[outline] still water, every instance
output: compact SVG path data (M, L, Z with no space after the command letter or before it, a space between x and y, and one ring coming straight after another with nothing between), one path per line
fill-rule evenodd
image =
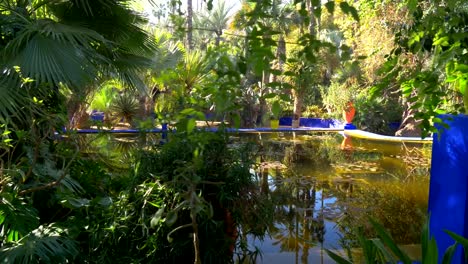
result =
M372 216L386 227L398 243L405 245L418 243L427 205L429 182L430 154L431 144L417 144L387 143L343 137L337 133L315 132L311 134L276 133L243 135L238 140L255 142L261 146L257 158L258 167L255 174L265 194L275 201L275 219L263 240L253 239L249 243L261 252L261 257L256 258L258 263L333 263L323 249L335 249L352 248L356 246L354 231L361 226L368 236L373 236L366 217Z
M232 134L233 147L239 142L250 142L257 145L256 159L252 174L257 180L263 196L269 199L271 208L266 208L273 216L262 239L250 237L245 242L249 244L251 251L258 253L252 262L269 264L282 263L333 263L323 249L340 250L357 247L355 232L356 228L363 228L366 235L371 238L373 234L368 222L369 215L385 226L400 245L410 245L418 243L421 228L426 216L428 194L431 144L386 143L361 139L347 138L336 132L321 132L281 133L270 133ZM142 141L146 144L159 144L160 135L147 135L143 136L86 135L83 139L90 148L91 155L100 155L113 169L125 168L125 163L121 163L122 155L130 155L131 150L141 146Z

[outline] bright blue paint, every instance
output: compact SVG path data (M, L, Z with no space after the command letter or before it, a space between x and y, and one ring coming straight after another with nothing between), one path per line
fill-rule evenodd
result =
M332 119L310 118L305 118L301 117L299 120L299 126L301 127L322 128L342 128L343 124L337 120ZM279 125L282 126L291 126L292 124L292 117L281 117L279 120Z
M429 197L430 231L431 235L435 237L439 251L439 263L441 262L443 254L448 247L455 242L444 230L449 230L465 237L468 237L468 127L468 116L464 115L453 116L453 120L447 120L448 116L443 116L450 128L445 130L438 127L440 132L433 137L430 189ZM456 253L452 263L457 264L464 263L461 249L459 248Z
M354 125L355 124L350 123L346 124L345 123L344 129L347 130L354 130L358 128Z
M90 115L90 119L94 121L104 121L104 113L102 112L93 111Z
M279 125L282 126L291 126L292 124L292 119L294 118L290 117L281 117L279 120Z

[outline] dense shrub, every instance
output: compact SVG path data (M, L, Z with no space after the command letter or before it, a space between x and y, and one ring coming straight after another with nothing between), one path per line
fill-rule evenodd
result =
M396 99L374 98L370 98L368 94L362 92L357 98L355 102L356 114L353 123L360 129L376 133L387 135L394 135L398 126L398 124L401 120L403 109Z

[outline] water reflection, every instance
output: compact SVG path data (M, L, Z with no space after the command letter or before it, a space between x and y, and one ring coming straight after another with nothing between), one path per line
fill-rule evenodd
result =
M252 142L258 146L257 165L252 171L257 179L263 196L270 201L274 221L270 222L264 241L248 239L253 251L258 246L262 255L257 258L257 263L333 263L324 252L324 248L332 249L353 248L357 245L353 231L358 227L363 227L369 237L373 235L368 224L367 215L371 215L388 228L395 240L401 244L410 244L418 242L427 207L430 157L430 145L391 143L381 143L344 137L337 133L318 132L309 134L281 133L261 133L232 135L233 142ZM161 139L159 134L150 134L134 136L86 135L79 138L85 154L103 160L114 170L131 170L134 150L142 147L149 148L158 145Z
M403 244L417 243L427 207L430 146L378 143L348 138L335 134L322 133L310 135L301 135L273 133L244 136L240 140L253 141L259 145L258 161L260 165L256 172L263 194L269 196L274 206L275 219L269 229L269 236L263 241L252 241L253 245L259 247L264 257L257 259L257 263L333 263L323 252L323 248L333 249L352 248L357 245L353 230L362 226L369 237L373 235L368 224L367 216L371 215L388 228L397 242Z

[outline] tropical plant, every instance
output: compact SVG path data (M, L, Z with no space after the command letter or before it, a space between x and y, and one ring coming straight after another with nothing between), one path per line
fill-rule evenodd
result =
M68 106L69 112L83 111L87 108L79 106L93 89L97 80L113 75L134 87L142 87L142 83L138 75L138 71L151 65L148 57L154 52L154 45L146 33L138 26L146 21L138 14L129 9L125 0L109 0L90 1L86 0L54 1L19 1L8 0L0 2L0 13L2 41L0 45L1 52L0 67L2 68L0 96L6 103L1 105L0 113L2 118L8 118L16 110L25 105L32 96L43 98L48 94L59 93L61 85L71 90L72 99Z
M128 124L133 125L133 121L135 118L139 110L139 105L135 95L132 93L127 91L119 95L115 98L110 106L110 110L112 114L112 117L117 119L117 121L121 121Z
M106 82L101 85L92 98L91 102L90 103L88 111L91 110L95 110L105 112L107 112L110 108L113 101L117 96L118 95L118 91L121 90L121 85L111 81L112 82Z
M355 100L355 96L358 88L354 85L350 85L346 83L341 84L337 81L333 81L329 87L322 87L321 91L324 105L327 110L328 114L332 115L336 118L340 118L342 116L343 110L345 110L349 102L353 102Z
M370 218L370 222L376 232L378 237L373 239L369 239L364 236L362 231L358 230L359 243L362 248L364 261L366 263L398 263L411 264L415 262L395 243L384 227L374 220ZM457 248L459 245L463 246L465 252L468 252L468 239L449 231L445 232L456 242L444 252L440 263L439 260L439 254L436 242L434 238L430 236L429 230L427 222L422 231L421 241L422 257L420 260L422 264L437 263L450 264ZM348 264L355 263L350 253L347 259L332 251L327 249L328 255L335 261L340 264ZM465 256L465 263L468 259Z
M198 32L199 37L201 37L200 41L202 41L202 47L205 46L206 47L208 43L207 42L213 37L210 37L214 34L215 45L217 48L220 44L222 39L223 31L227 28L227 24L230 18L230 13L234 6L226 6L226 1L219 1L214 9L208 10L199 14L195 15L195 25Z
M305 117L314 118L324 118L326 117L326 113L323 108L317 105L309 105L311 106L307 106L303 112L303 116Z
M65 263L76 258L79 253L77 242L64 235L68 230L51 225L45 226L40 225L37 229L33 230L19 240L4 244L0 250L0 256L5 263Z
M85 192L78 182L80 173L71 177L71 169L79 158L78 146L72 143L71 136L57 142L57 132L61 132L65 125L78 119L66 119L68 109L70 117L87 109L86 100L89 93L95 89L100 80L115 77L135 88L143 86L138 71L148 66L154 49L152 41L139 26L146 21L127 7L128 1L111 0L27 1L6 0L0 2L0 101L5 102L0 105L0 119L5 126L2 130L0 169L1 183L0 196L2 200L0 211L1 248L2 260L10 263L74 262L79 257L76 231L84 226L72 221L74 216L82 217L73 210L88 205L81 195ZM70 96L67 104L66 92Z
M360 129L380 134L394 135L400 125L403 112L400 102L396 99L385 97L371 97L369 94L368 89L363 89L356 97L354 101L354 105L356 109L356 115L353 122Z
M226 142L226 135L214 133L196 133L186 135L182 134L174 137L157 152L143 152L141 158L136 179L152 178L170 190L172 195L157 203L152 201L157 210L151 220L151 226L158 234L158 243L162 246L154 249L155 256L160 256L160 261L194 260L194 263L231 263L236 240L241 234L236 231L238 227L242 227L245 232L242 237L252 232L249 225L254 222L248 221L254 216L261 216L260 212L254 212L262 207L257 198L257 189L254 184L252 176L249 170L251 166L249 151L243 148L238 150L228 149ZM255 229L258 233L259 224L257 221ZM261 232L254 235L261 236ZM165 255L169 259L162 259ZM256 209L250 208L252 204ZM191 233L193 238L189 239ZM173 253L163 253L169 251Z
M465 52L467 46L466 35L462 33L465 29L468 13L466 2L459 0L452 0L442 3L437 0L418 1L408 0L402 3L408 9L409 24L402 26L396 35L395 47L380 71L383 77L379 85L375 86L374 91L379 92L385 90L391 82L396 82L402 93L406 97L414 115L414 120L420 120L423 137L436 130L432 123L442 122L438 115L445 113L465 113L464 104L466 98L466 78L468 59ZM406 71L408 64L415 63L416 70Z

